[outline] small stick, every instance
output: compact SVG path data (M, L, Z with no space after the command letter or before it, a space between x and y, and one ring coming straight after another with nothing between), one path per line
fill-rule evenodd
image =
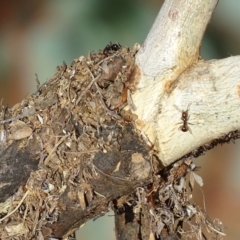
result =
M62 137L56 144L47 157L44 161L44 165L47 165L49 163L51 155L52 155L55 150L56 152L56 150L61 143L68 137L69 137L69 135L65 135L67 136Z
M29 193L29 190L26 191L26 192L19 203L15 209L2 218L0 219L0 223L1 222L5 219L10 216L15 212L17 211L17 210L21 205Z
M35 80L37 88L38 91L40 87L40 82L38 76L38 75L39 74L35 73Z
M86 95L86 91L90 89L94 82L95 82L99 79L100 75L100 73L95 79L92 73L89 69L90 68L87 68L92 78L92 80L83 92L82 90L82 93L81 93L76 101L76 105L77 105L83 96L85 93Z

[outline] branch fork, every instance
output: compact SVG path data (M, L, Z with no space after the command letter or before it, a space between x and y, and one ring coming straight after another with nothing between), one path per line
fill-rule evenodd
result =
M239 89L240 83L240 57L230 57L225 59L206 61L200 59L199 54L199 50L204 32L211 17L211 15L218 1L217 0L191 1L171 1L165 2L146 40L136 56L136 69L135 73L136 83L136 90L131 97L137 108L134 112L138 117L136 124L138 128L145 134L156 150L161 161L166 166L207 142L223 136L230 132L240 128L240 114L238 110L240 107L240 93ZM182 113L176 110L175 105L184 112L190 104L188 123L193 124L190 131L183 131L179 130Z

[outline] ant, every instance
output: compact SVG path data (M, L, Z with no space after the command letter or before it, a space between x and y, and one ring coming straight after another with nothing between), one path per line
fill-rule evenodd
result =
M106 57L107 56L110 55L108 54L114 51L118 51L122 46L118 43L112 44L111 40L110 43L104 48L103 53Z
M188 121L190 117L188 113L189 109L191 104L188 104L187 108L188 109L184 111L179 109L175 104L174 106L175 108L182 113L181 120L183 121L183 125L178 128L183 132L185 132L189 131L192 135L192 132L189 126L188 126L189 124L192 125L191 123L188 123Z

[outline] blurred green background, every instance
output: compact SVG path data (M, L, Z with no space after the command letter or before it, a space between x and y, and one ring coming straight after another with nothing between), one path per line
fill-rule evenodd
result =
M132 47L136 42L143 43L163 1L150 0L114 1L110 0L70 1L31 1L23 0L21 1L2 1L0 9L0 99L4 98L4 104L11 106L20 101L27 93L35 91L35 73L38 73L39 80L43 83L55 73L56 67L64 61L69 64L76 58L82 55L87 55L89 51L103 49L110 41L119 43L124 46ZM205 156L195 160L196 164L203 166L198 174L203 177L204 183L203 189L207 211L211 218L219 218L226 227L227 235L226 240L240 239L240 163L239 159L240 153L239 141L235 143L216 148L209 152ZM202 59L222 58L240 54L240 13L240 0L220 0L206 32L201 50ZM112 212L94 222L89 222L78 231L78 239L85 240L109 240L114 239L114 218ZM200 188L195 188L195 202L203 207L203 198Z

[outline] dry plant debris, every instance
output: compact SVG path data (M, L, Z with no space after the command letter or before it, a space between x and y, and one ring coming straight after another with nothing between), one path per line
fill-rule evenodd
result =
M191 203L191 191L195 179L201 184L200 178L196 177L192 163L182 160L158 173L151 172L154 168L159 170L157 161L153 161L154 153L146 143L144 137L134 127L134 122L138 117L123 108L127 105L134 110L135 106L131 99L131 94L134 90L133 76L135 55L139 48L138 44L132 49L111 43L103 51L91 52L88 56L75 59L70 66L64 64L58 68L55 76L40 87L36 74L37 91L25 97L22 102L11 108L1 106L0 119L0 151L2 155L8 149L15 144L16 151L24 151L30 147L30 155L38 165L38 169L30 171L28 181L23 184L19 184L17 191L11 189L0 206L0 239L46 239L61 236L66 237L81 225L85 223L86 219L96 218L108 211L111 205L117 213L127 205L132 206L135 213L141 212L141 207L146 206L151 215L150 233L157 238L164 234L169 235L174 234L185 239L195 236L203 240L203 225L211 232L216 239L220 239L224 235L221 226L211 221L203 210ZM127 195L130 191L134 193L119 198L119 192ZM184 223L190 227L187 232L183 227ZM194 156L200 155L204 150L200 149ZM81 220L77 220L80 214L86 217ZM191 175L190 180L186 180L188 171ZM116 199L111 203L111 197ZM232 133L233 138L237 134Z
M191 160L187 159L188 160L181 160L162 170L154 176L154 182L148 185L148 186L136 188L135 192L129 195L122 197L115 201L113 206L116 214L121 215L125 214L124 221L126 227L128 223L127 214L130 215L128 211L132 211L135 216L135 221L138 223L135 225L136 233L131 237L137 239L145 234L146 239L195 239L199 240L214 239L220 240L225 236L223 224L217 219L213 221L210 219L205 210L194 204L192 193L193 188L196 183L201 186L203 185L202 178L194 172L198 169ZM150 213L150 219L144 220L147 211ZM140 233L139 227L140 228L144 226L148 229Z
M93 179L98 180L101 174L107 177L113 175L120 180L127 181L137 180L139 170L133 170L133 179L127 177L132 167L122 160L111 161L110 157L121 150L125 152L126 158L133 159L133 165L144 166L149 170L142 178L147 178L150 172L150 163L144 159L144 154L130 149L132 145L130 137L132 132L127 130L136 116L122 109L128 104L132 105L130 95L134 88L130 80L134 64L134 57L140 46L136 45L133 50L117 45L118 47L111 47L105 51L91 52L88 56L75 59L70 66L64 64L58 68L56 75L40 87L36 74L37 91L25 97L23 101L11 108L1 106L0 121L1 125L0 132L0 140L1 154L17 141L17 150L27 149L30 145L35 146L33 157L38 164L38 170L32 172L28 180L23 186L19 186L18 191L9 191L10 202L2 208L0 215L0 239L44 239L60 233L53 232L51 225L59 220L61 213L74 206L84 212L90 217L99 216L90 205L92 201L106 198L101 187L93 186ZM102 152L111 162L97 161ZM66 206L63 197L71 201L73 206ZM97 206L106 211L109 199L104 201L105 206ZM124 143L127 134L129 141ZM136 153L140 154L136 161ZM133 133L136 139L138 133ZM123 173L128 168L128 172Z

